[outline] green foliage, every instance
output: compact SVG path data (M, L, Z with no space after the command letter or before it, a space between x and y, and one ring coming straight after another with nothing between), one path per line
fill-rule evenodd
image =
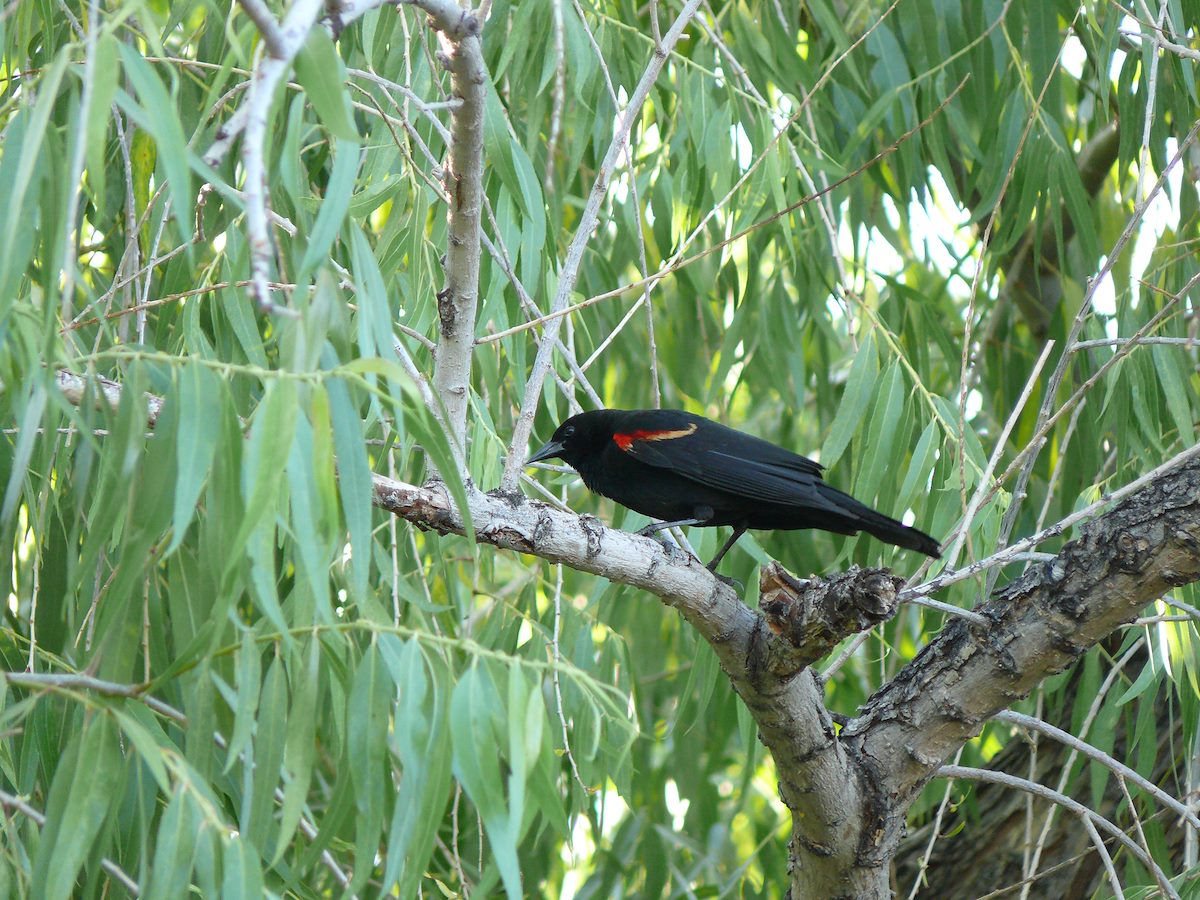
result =
M4 670L87 678L5 686L0 698L0 786L6 797L0 892L12 896L122 896L106 859L153 897L294 895L780 896L789 830L771 762L708 648L653 597L542 561L415 529L371 506L373 472L417 483L439 471L463 508L449 444L394 344L428 377L438 328L451 91L427 17L410 6L375 8L337 35L315 30L269 109L267 167L278 282L295 317L263 315L250 301L239 146L213 167L201 159L242 101L258 32L237 4L15 0L0 11L0 352L5 620L0 650ZM1067 346L1086 295L1080 340L1151 337L1195 337L1196 191L1176 174L1145 224L1132 218L1139 191L1165 170L1196 113L1195 60L1131 45L1119 6L1057 2L750 3L707 3L670 56L621 158L580 268L571 314L534 429L546 437L587 383L610 406L684 406L817 456L834 484L941 537L956 529L1011 414L1012 426L959 562L1048 526L1194 443L1200 393L1194 344L1120 345ZM478 487L495 488L537 346L522 292L545 312L618 115L654 51L652 14L665 32L679 4L494 2L486 25L485 234L472 384L469 469ZM1102 746L1123 730L1129 765L1151 773L1165 701L1183 721L1170 782L1185 784L1199 719L1195 623L1148 627L1145 667L1113 676L1087 738ZM767 555L802 573L861 563L917 574L918 559L867 539L790 532L744 538L724 570L752 587ZM837 672L827 687L829 707L846 715L917 654L943 617L908 605ZM563 476L538 477L572 508L626 527L641 523ZM967 607L1029 562L955 584L938 599ZM963 750L963 765L985 765L1014 735L994 727ZM1079 170L1085 149L1115 123L1119 134L1098 179ZM1088 704L1126 647L1090 653ZM1098 802L1111 773L1081 762L1069 776ZM1086 288L1127 228L1134 236L1095 298ZM54 378L61 368L86 378L83 397L67 403ZM1018 402L1046 339L1056 345L1025 406ZM936 783L913 809L914 823L932 817L945 790ZM1131 893L1153 877L1115 853ZM1019 493L1019 452L1045 437ZM100 401L100 376L123 384L119 406ZM1052 679L1032 703L1056 710L1062 683ZM779 219L770 215L848 175L849 179ZM723 534L691 531L698 553L712 553ZM1147 836L1160 863L1172 867L1162 828ZM1187 1L1169 5L1177 23L1198 21ZM146 393L165 401L150 429ZM40 825L6 798L45 813ZM1046 396L1064 352L1062 387ZM1080 728L1086 708L1056 721Z

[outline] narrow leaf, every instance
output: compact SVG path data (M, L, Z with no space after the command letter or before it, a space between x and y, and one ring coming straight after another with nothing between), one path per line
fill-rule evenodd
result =
M175 453L177 473L172 523L173 535L167 553L174 552L183 540L195 512L195 507L214 457L218 432L213 426L219 416L222 392L219 380L209 367L194 364L185 366L180 373L176 397L178 405L178 439Z
M346 79L345 67L328 32L322 28L315 28L310 31L308 40L295 59L296 75L321 120L335 137L347 141L357 141L359 136L352 117L349 96L345 85Z

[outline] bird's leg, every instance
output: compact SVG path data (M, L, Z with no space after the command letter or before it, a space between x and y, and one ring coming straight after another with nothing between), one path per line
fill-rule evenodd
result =
M663 522L654 522L640 529L635 533L644 536L650 536L657 532L678 526L705 525L710 521L714 514L713 508L707 506L700 506L693 509L694 516L690 518Z
M639 530L635 533L642 536L650 536L657 532L678 526L704 525L707 520L699 518L690 518L664 522L653 522Z
M723 558L745 532L747 529L743 526L735 526L732 534L724 545L707 565L707 569L715 574L717 567Z

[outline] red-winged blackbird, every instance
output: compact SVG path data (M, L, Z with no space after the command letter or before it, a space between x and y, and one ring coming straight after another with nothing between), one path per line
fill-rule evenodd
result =
M747 529L789 530L814 528L851 536L862 530L885 542L939 558L939 545L932 537L876 511L822 481L820 464L762 440L685 411L664 409L636 410L605 409L580 413L561 423L549 442L528 458L527 464L557 456L574 468L591 490L658 521L640 530L643 535L676 525L733 526L733 534L707 567L713 571L726 553Z

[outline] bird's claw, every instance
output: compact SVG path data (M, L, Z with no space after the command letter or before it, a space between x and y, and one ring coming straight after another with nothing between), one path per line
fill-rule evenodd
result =
M691 553L687 549L676 544L663 541L662 544L666 553L673 559L688 564L694 561L699 562L698 558Z

